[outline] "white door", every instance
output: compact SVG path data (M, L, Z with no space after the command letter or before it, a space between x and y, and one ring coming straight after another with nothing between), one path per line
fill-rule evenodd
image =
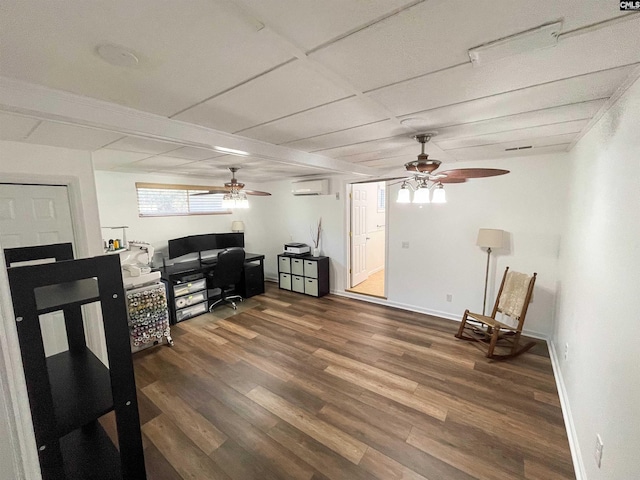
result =
M0 184L0 244L4 248L11 248L71 242L74 240L67 186L32 185ZM68 349L64 319L61 312L56 312L40 316L40 323L46 356L50 356Z
M367 230L366 222L367 216L367 190L358 184L352 185L351 202L351 283L350 287L354 287L368 278L368 272L366 262L366 252Z

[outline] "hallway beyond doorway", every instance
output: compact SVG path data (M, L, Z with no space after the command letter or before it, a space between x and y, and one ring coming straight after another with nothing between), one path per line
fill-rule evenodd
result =
M383 269L371 275L364 281L354 287L347 289L348 292L363 294L387 299L384 295L384 290L385 270Z

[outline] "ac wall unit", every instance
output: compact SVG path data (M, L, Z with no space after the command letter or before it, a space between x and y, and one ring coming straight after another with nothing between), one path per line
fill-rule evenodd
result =
M327 195L330 193L329 188L329 179L314 179L312 180L306 180L294 182L292 184L292 194L297 196L308 195Z

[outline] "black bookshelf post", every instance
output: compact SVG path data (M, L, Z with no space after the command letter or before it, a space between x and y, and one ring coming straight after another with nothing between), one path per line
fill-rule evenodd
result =
M142 480L146 477L124 292L118 254L31 266L11 267L8 272L16 323L43 480L99 479ZM86 346L81 306L99 301L102 314L109 369ZM62 310L70 349L46 358L38 315ZM115 412L119 448L115 446L97 420L110 411Z

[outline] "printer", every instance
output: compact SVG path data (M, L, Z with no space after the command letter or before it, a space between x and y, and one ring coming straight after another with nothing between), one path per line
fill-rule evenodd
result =
M284 245L284 254L291 255L304 255L309 254L311 248L307 245L302 243L288 243Z

